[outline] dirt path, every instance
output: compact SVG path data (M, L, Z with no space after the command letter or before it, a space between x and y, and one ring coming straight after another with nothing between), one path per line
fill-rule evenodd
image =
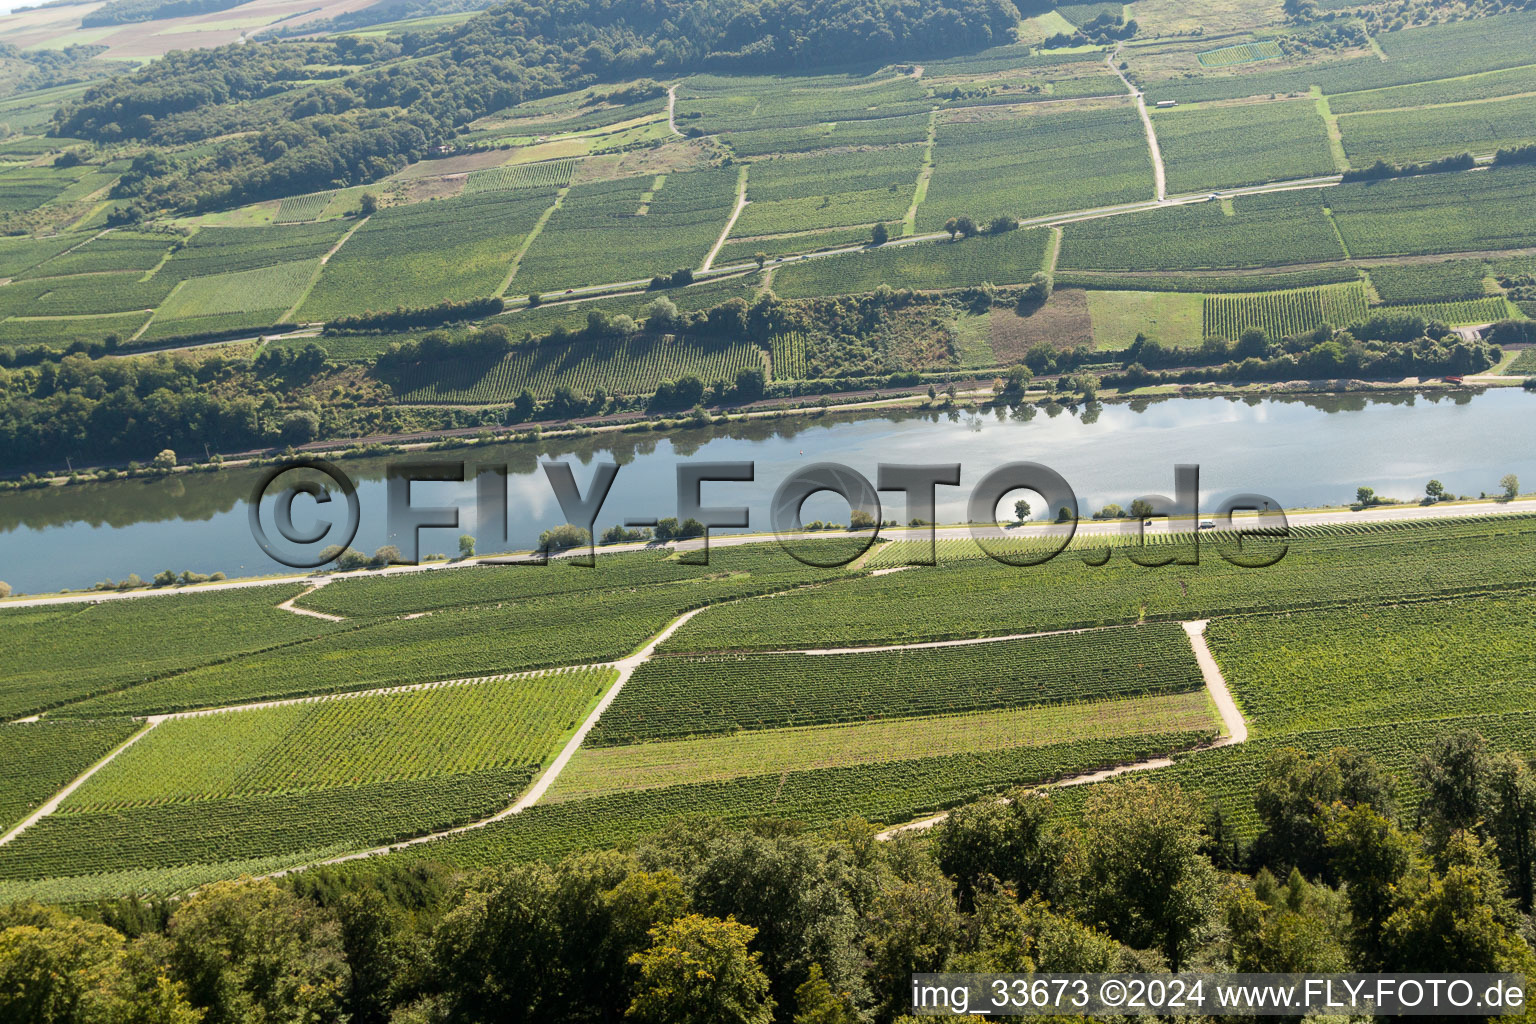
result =
M875 654L905 651L982 645L1027 639L1113 630L1138 628L1139 624L1132 623L1119 625L1077 628L1027 633L936 641L916 642L892 645L814 649L787 649L751 652L755 654L774 655L801 654L808 656L822 656L867 653ZM871 575L878 575L919 567L905 566L876 570Z
M1225 734L1199 749L1209 749L1246 742L1249 730L1245 719L1233 700L1223 674L1205 642L1204 633L1208 619L1182 623L1202 675L1206 690L1221 715ZM1169 767L1174 763L1173 758L1164 756L1070 777L1037 788L1056 788L1097 783L1129 773ZM878 834L876 839L887 840L903 833L928 830L948 819L949 812L943 812L894 827Z
M295 602L312 594L331 581L327 579L318 582L313 586L276 606L279 609L295 614L332 622L345 621L345 617L303 608L296 607Z
M749 164L742 164L738 176L737 201L731 214L716 242L705 258L699 269L699 273L708 273L722 248L729 238L741 214L748 203L747 192Z
M1246 742L1249 733L1246 720L1235 703L1219 666L1209 649L1204 636L1209 620L1198 620L1182 624L1188 636L1207 689L1221 716L1227 735L1216 742L1213 746L1224 746Z
M1150 115L1145 102L1144 93L1133 85L1118 63L1121 47L1118 43L1107 59L1110 68L1120 79L1136 102L1138 112L1144 126L1154 170L1155 184L1155 196L1158 203L1167 202L1166 173L1160 147Z
M667 117L670 130L676 136L681 138L686 136L678 129L675 118L676 96L676 85L668 87Z

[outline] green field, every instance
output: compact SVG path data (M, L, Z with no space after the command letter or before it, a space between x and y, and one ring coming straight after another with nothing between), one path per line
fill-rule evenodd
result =
M1197 192L1214 188L1298 179L1329 174L1336 170L1330 150L1327 126L1311 100L1297 100L1222 106L1183 107L1154 112L1154 124L1165 163L1168 191L1173 194Z
M781 266L773 272L773 291L785 299L872 291L883 284L896 288L931 289L955 288L985 283L1004 284L1027 282L1034 273L1042 271L1051 233L1043 229L1029 229L954 241L893 246Z
M681 741L654 741L619 747L583 747L549 793L549 800L556 803L620 792L767 774L774 771L824 769L927 757L961 755L978 750L1047 746L1067 735L1090 740L1162 733L1193 732L1214 727L1211 706L1203 690L1188 693L1052 705L1013 710L809 727L760 730Z
M1342 259L1344 254L1323 211L1321 193L1315 189L1238 198L1230 201L1231 214L1226 212L1227 203L1205 202L1066 225L1059 266L1065 269L1136 270L1194 270L1223 267L1255 267Z
M1086 293L1096 350L1118 350L1128 347L1139 333L1167 346L1197 347L1205 336L1202 317L1202 303L1210 301L1197 294L1170 292L1093 290Z
M1041 747L1028 746L819 769L790 771L661 788L537 806L513 819L423 848L406 856L469 867L559 856L566 853L614 846L654 833L674 819L703 814L738 822L768 814L818 829L855 816L882 823L898 823L1015 785L1039 783L1124 764L1189 747L1212 737L1214 730L1208 726L1197 731L1157 733L1119 738L1068 741Z
M1270 340L1290 337L1314 330L1325 324L1343 328L1368 316L1367 298L1364 284L1353 283L1290 291L1206 297L1203 310L1205 336L1237 341L1248 328L1259 328Z
M317 220L328 206L335 193L333 190L285 198L281 201L273 220L279 224Z
M10 642L0 650L0 716L12 719L93 695L116 691L209 664L321 635L333 627L274 608L305 588L295 585L184 596L169 600L127 600L0 612ZM130 660L114 655L148 634L161 638Z
M203 227L190 237L155 276L177 280L261 269L278 264L318 258L330 250L356 222L324 221L320 223L232 228Z
M1154 190L1151 161L1142 124L1129 102L1106 107L1016 116L984 116L972 121L941 121L937 129L933 175L916 223L919 231L938 231L949 217L967 215L983 226L997 215L1020 218L1088 209L1153 198Z
M1400 164L1429 160L1465 152L1487 156L1499 149L1536 142L1536 95L1420 109L1392 110L1341 116L1338 121L1346 154L1354 167L1365 167L1379 160Z

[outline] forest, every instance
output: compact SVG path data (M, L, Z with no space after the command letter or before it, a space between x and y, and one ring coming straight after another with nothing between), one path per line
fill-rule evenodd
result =
M180 1024L291 1020L361 1024L492 1024L626 1021L647 1024L882 1024L905 1019L913 972L1532 972L1536 962L1521 926L1531 907L1536 778L1522 755L1492 750L1481 734L1442 732L1407 778L1393 778L1369 755L1345 746L1318 755L1283 746L1270 754L1253 802L1261 830L1246 844L1196 794L1170 782L1124 779L1069 802L1027 789L959 808L933 830L879 840L869 824L850 819L818 833L767 817L737 828L703 817L683 820L632 847L460 873L421 857L316 868L286 878L215 883L174 902L113 901L67 910L24 903L0 911L0 1019L50 1024L134 1021ZM1397 810L1405 785L1424 794L1415 821Z

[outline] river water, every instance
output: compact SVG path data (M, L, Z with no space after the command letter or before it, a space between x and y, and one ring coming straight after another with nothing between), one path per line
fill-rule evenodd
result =
M1289 508L1347 503L1361 484L1393 497L1418 497L1431 477L1459 494L1497 493L1501 476L1516 472L1527 490L1536 485L1536 395L1505 388L1480 394L1245 398L1175 398L1069 409L911 411L750 421L668 432L602 434L416 455L409 461L444 460L468 462L471 482L414 484L414 505L460 505L461 527L421 531L421 553L456 552L460 532L481 533L481 555L490 550L476 522L474 472L481 465L506 465L508 472L508 549L529 549L542 530L565 521L539 460L569 461L584 493L597 462L612 461L621 467L598 524L676 515L676 465L685 461L754 461L755 482L705 484L704 505L750 507L753 529L768 529L768 504L776 487L795 469L817 462L844 462L874 481L878 463L961 463L962 486L938 488L940 522L962 521L970 485L1006 461L1033 461L1052 467L1070 482L1085 513L1147 493L1172 493L1175 463L1200 465L1202 509L1212 509L1231 494L1258 492ZM86 587L103 578L148 577L163 569L250 575L281 571L252 538L247 503L260 471L230 470L0 494L0 576L19 593ZM386 542L409 548L388 532L382 459L336 462L357 485L361 521L353 546L368 553ZM832 494L808 500L803 516L847 522L848 506ZM294 503L293 524L302 531L342 503L321 508L302 495ZM907 521L900 493L885 494L885 517ZM263 518L273 536L271 509Z

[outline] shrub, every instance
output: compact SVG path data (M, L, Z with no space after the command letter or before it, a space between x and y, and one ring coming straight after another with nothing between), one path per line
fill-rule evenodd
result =
M567 523L544 531L540 534L538 548L542 552L560 551L590 543L591 535L589 530Z

